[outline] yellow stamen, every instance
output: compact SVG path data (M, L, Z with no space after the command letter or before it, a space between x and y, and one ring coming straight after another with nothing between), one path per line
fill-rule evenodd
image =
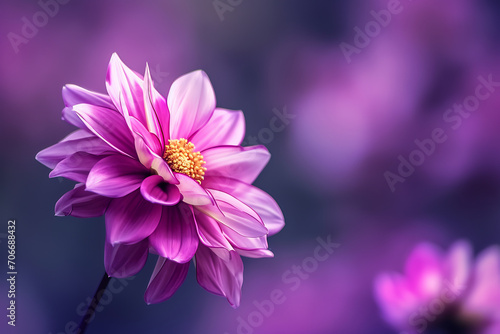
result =
M182 173L192 178L200 183L203 181L206 168L202 166L206 163L203 159L203 156L198 152L194 152L195 145L183 138L181 139L169 139L169 144L165 146L165 150L162 158L168 163L173 172Z

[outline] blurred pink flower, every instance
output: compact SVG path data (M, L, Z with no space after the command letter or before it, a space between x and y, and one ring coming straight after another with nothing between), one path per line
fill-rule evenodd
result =
M146 303L158 303L171 297L186 277L190 260L196 257L197 282L210 292L225 296L233 307L239 306L244 267L240 255L257 258L274 256L268 249L267 236L278 232L284 225L284 218L278 205L268 194L251 185L269 160L269 153L264 146L241 147L245 126L243 112L216 108L216 100L210 81L204 72L196 71L180 77L172 84L167 100L154 89L148 66L143 77L131 70L114 53L109 64L106 85L109 96L88 91L70 84L63 88L63 98L67 107L63 110L63 120L79 128L60 142L40 152L36 159L53 170L50 177L65 177L79 182L74 189L65 194L56 204L56 214L80 217L93 217L105 214L106 227L105 266L107 274L114 277L134 276L144 265L149 252L160 255L145 294Z
M424 243L417 246L408 258L405 268L405 275L394 273L382 273L375 280L375 297L383 313L385 320L395 328L413 333L457 333L496 334L500 332L500 248L495 246L485 250L473 262L471 246L466 242L461 241L454 244L446 254L432 244Z
M396 44L387 39L382 39L355 62L347 67L345 59L336 51L324 52L320 51L301 60L315 64L320 68L307 74L310 78L311 84L307 87L298 91L293 98L290 108L300 121L291 123L291 142L290 146L291 158L296 160L297 165L313 171L306 181L316 181L318 186L327 190L348 188L361 182L361 176L368 165L372 169L370 157L379 156L397 148L399 142L393 139L406 134L401 130L415 122L416 107L425 79L421 69L423 65L416 51L406 42ZM293 153L297 149L303 152L300 157ZM321 163L310 164L313 160Z
M443 127L443 113L455 103L461 103L475 88L478 74L489 73L478 66L490 58L491 53L484 33L488 25L488 17L482 14L482 5L465 0L436 2L424 0L419 2L401 3L405 10L391 18L390 22L357 53L352 54L349 63L337 43L329 45L308 42L286 45L278 52L270 67L274 73L275 88L290 100L290 109L298 121L291 123L290 158L296 160L296 165L312 171L304 181L308 183L315 182L316 188L335 193L359 187L367 188L375 184L379 193L381 174L396 167L399 155L406 155L415 149L414 141L428 135L434 128ZM471 119L461 129L458 136L449 135L449 141L433 154L412 178L418 183L438 188L435 195L464 180L478 168L478 144L482 149L489 142L477 140L485 132L480 120ZM366 24L375 20L372 13L387 10L388 1L373 0L353 7L353 14L347 26L348 30L341 40L352 44L356 34L350 27L365 29ZM296 51L289 69L279 65L292 51ZM299 156L294 153L298 148L303 153ZM492 66L482 65L490 72ZM287 87L286 93L281 87Z

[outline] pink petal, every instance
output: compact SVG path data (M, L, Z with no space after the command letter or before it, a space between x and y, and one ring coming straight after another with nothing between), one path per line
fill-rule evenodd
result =
M106 273L111 277L121 278L133 276L139 272L144 266L146 262L148 254L148 243L146 239L138 243L130 245L118 244L114 246L106 240L105 245L105 250L104 261Z
M152 175L143 180L141 187L141 193L145 199L153 203L170 206L177 204L181 200L181 195L177 187L168 183L166 183L162 177L158 175Z
M269 235L273 235L279 232L283 228L285 223L283 214L279 206L273 198L267 193L256 187L237 180L221 177L207 177L204 181L204 187L219 190L228 193L241 201L250 207L259 215L267 229L269 230Z
M179 190L183 197L183 202L193 205L203 205L212 204L213 200L203 187L196 181L190 177L184 174L178 173L174 173L175 176L179 183L177 186Z
M219 248L218 251L226 253L228 260L224 260L218 256L209 248L203 245L200 245L196 254L196 270L198 283L209 292L226 297L230 304L234 307L238 307L240 303L241 291L243 280L243 263L239 255L234 251L229 251Z
M181 285L186 278L189 267L189 263L178 263L159 257L145 294L145 301L148 305L162 302L170 298Z
M408 259L405 266L405 271L410 287L421 299L424 303L428 299L434 297L440 293L443 284L445 280L444 273L443 256L440 250L433 245L426 243L422 243L413 250Z
M231 258L231 253L228 251L224 249L220 248L209 248L214 254L222 260L225 261L229 261Z
M99 106L111 109L115 109L115 108L109 96L87 90L78 86L69 84L64 86L62 90L62 95L66 108L63 109L63 119L69 123L83 129L87 129L85 125L77 115L73 109L73 106L79 104L83 103L92 105Z
M266 165L270 158L268 150L263 146L242 147L238 146L221 146L208 149L201 152L206 162L205 166L207 169L205 173L206 177L215 176L221 176L236 179L250 184L255 180Z
M110 199L85 190L84 184L77 184L74 189L64 194L58 201L55 206L55 212L56 216L66 216L70 215L76 217L80 217L84 218L89 217L97 217L103 215L108 207Z
M89 129L95 134L116 150L127 156L136 157L133 137L122 115L114 110L102 107L94 106L87 104L81 104L74 106L74 110Z
M234 196L253 209L259 215L267 229L269 230L269 235L273 235L282 230L285 224L283 214L279 206L273 198L267 193L256 187L249 185L245 191L237 194L233 194Z
M236 248L244 250L264 250L268 248L267 238L266 236L254 237L250 237L244 236L227 227L223 225L221 227L223 232L230 244Z
M500 246L492 246L480 253L477 258L475 266L473 270L473 280L465 303L465 307L468 311L480 314L484 316L499 319L500 317L500 312L498 306L500 303Z
M211 84L205 72L201 71L196 71L185 75L175 80L170 89L167 100L168 109L170 110L170 137L175 139L188 138L205 124L211 117L216 105L215 95Z
M160 141L156 135L149 132L149 130L145 128L143 124L135 118L131 116L129 120L130 120L130 125L131 129L135 134L140 136L151 151L158 155L162 155L164 150L164 146L160 142Z
M87 190L105 196L115 198L122 197L130 193L139 188L144 179L149 175L149 171L141 164L136 160L120 155L113 155L102 159L94 165L89 174L86 182Z
M145 201L138 190L124 197L112 200L106 213L105 218L107 235L107 239L113 246L120 243L129 244L136 243L146 238L152 234L158 225L162 212L162 206Z
M146 126L147 126L135 117L131 115L126 104L122 96L120 96L120 108L123 114L124 120L136 141L138 136L143 139L144 143L149 149L157 154L161 155L164 149L164 145L160 141L160 140L155 134L150 132Z
M147 123L147 127L151 133L154 133L160 140L162 148L165 146L165 142L170 138L169 133L169 125L170 113L167 106L166 101L156 90L153 85L149 69L149 66L146 66L146 70L144 78L144 87L143 85L146 119Z
M73 108L74 107L64 107L62 111L62 120L63 120L70 124L82 129L87 129L87 127L76 113Z
M62 93L63 101L67 107L71 107L75 105L84 103L107 108L113 109L114 105L109 96L88 90L73 84L68 84L63 86Z
M465 241L459 241L452 245L446 257L444 267L447 283L452 285L458 290L464 290L468 284L471 275L472 251L471 245Z
M89 154L84 152L78 152L73 154L67 158L58 163L54 169L49 175L49 177L63 177L79 182L85 182L90 171L97 162L104 157Z
M230 250L234 249L223 234L222 230L218 222L204 214L198 211L195 211L196 223L197 229L200 240L203 244L211 248L224 248Z
M193 143L198 151L202 151L211 147L227 145L240 145L244 139L245 131L245 121L243 112L217 108L208 122L193 135L191 137L189 141Z
M97 138L90 130L86 129L80 129L72 132L64 138L61 142L65 141L69 141L87 138Z
M139 160L146 168L151 170L155 174L162 176L165 182L172 184L178 184L179 182L176 178L174 174L164 159L153 151L146 143L145 139L138 135L135 138L135 146L136 150Z
M56 165L66 158L77 152L84 152L95 155L107 154L115 152L112 148L99 138L93 134L84 130L77 130L69 135L58 143L47 148L39 152L36 156L36 160L50 168L55 168Z
M243 256L251 258L270 258L274 257L274 255L272 251L266 249L252 250L248 250L236 249L237 253L241 256Z
M127 67L121 60L115 52L111 58L108 68L106 83L106 88L111 99L123 114L122 108L126 107L130 113L130 115L138 119L143 124L147 124L144 108L143 89L143 78L138 74ZM124 106L121 102L124 101Z
M416 310L421 305L419 300L409 290L406 280L400 274L383 274L376 277L374 286L375 298L382 310L385 320L397 328L406 328L408 325L408 321L410 313Z
M198 237L196 231L196 223L194 219L194 215L191 207L181 203L175 206L164 206L162 216L160 222L155 230L149 238L151 245L160 256L179 263L189 262L194 255L198 246Z
M241 235L247 237L260 237L266 235L268 231L258 215L249 207L240 201L228 194L215 190L209 189L210 192L216 200L217 206L211 205L196 206L196 208Z

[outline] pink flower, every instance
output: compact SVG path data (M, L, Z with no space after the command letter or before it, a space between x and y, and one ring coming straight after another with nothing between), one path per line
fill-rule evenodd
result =
M408 258L405 269L405 275L394 273L385 273L378 276L375 282L375 293L376 299L382 310L385 320L395 328L413 333L457 333L496 334L500 333L500 247L492 247L482 252L473 263L472 258L472 252L469 243L462 241L454 244L446 254L433 245L425 243L418 245Z
M77 217L93 217L105 214L106 234L104 266L109 276L126 277L134 275L142 269L149 252L160 255L145 294L147 304L161 302L171 297L186 277L190 262L194 256L198 283L212 293L225 296L233 307L239 306L243 276L241 255L256 258L274 256L268 249L267 236L279 232L284 227L284 218L278 205L267 193L251 185L268 162L270 154L263 146L241 147L245 126L243 112L217 108L214 92L207 75L199 70L180 77L172 85L166 100L154 89L148 66L143 77L126 67L114 53L108 68L106 83L108 95L91 92L73 85L63 87L63 97L66 107L63 111L63 120L80 128L58 143L40 152L36 159L53 170L49 177L65 177L78 182L74 189L63 195L56 205L56 215L71 215Z

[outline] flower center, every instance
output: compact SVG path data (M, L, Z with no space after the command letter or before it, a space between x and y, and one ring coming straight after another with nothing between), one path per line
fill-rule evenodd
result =
M203 181L206 168L202 166L206 163L203 159L203 156L198 152L194 152L195 145L183 138L181 139L169 139L169 144L165 146L165 150L163 154L163 158L174 172L181 173L186 175L201 183L202 179Z

